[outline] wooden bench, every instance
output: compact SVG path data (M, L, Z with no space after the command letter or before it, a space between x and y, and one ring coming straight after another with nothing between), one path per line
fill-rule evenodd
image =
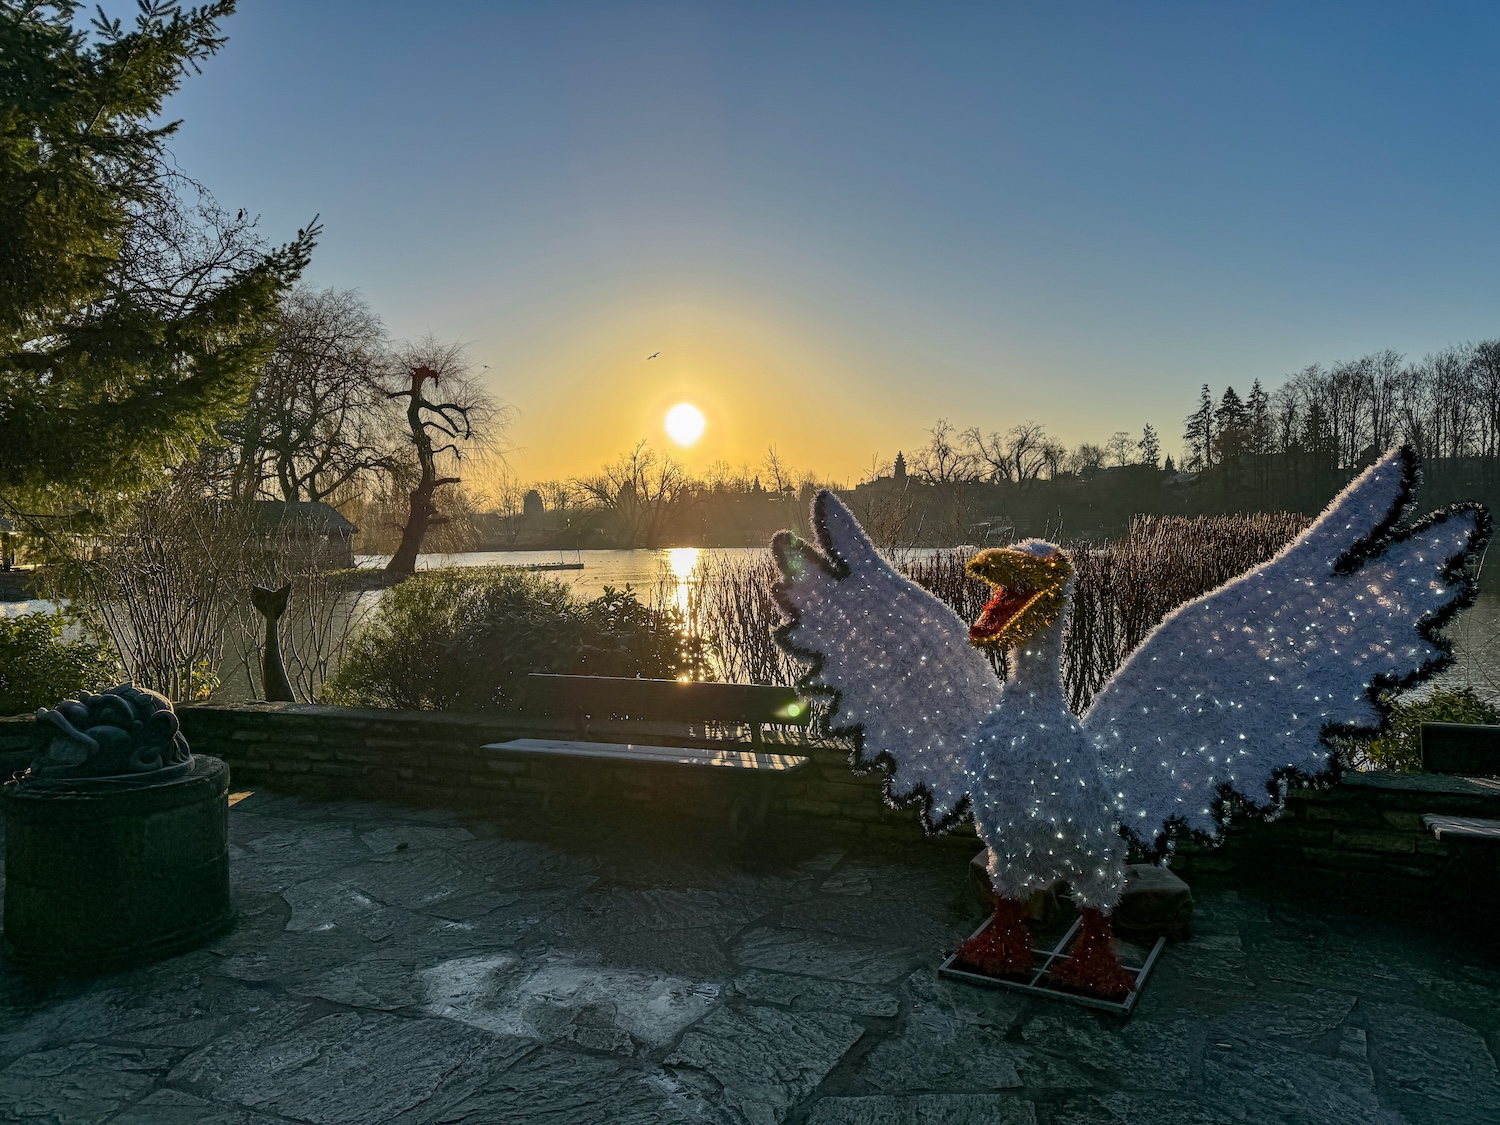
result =
M765 726L806 728L812 716L808 701L789 688L741 684L542 674L527 676L522 713L571 721L576 738L521 738L487 744L483 749L500 752L638 763L672 768L713 767L745 783L730 808L730 831L741 840L764 821L775 783L807 766L808 757L782 752L764 741ZM629 737L630 725L665 722L700 726L703 733L643 734L640 740L599 740L594 737L596 724L606 726L604 734ZM708 725L749 727L750 741L709 736Z
M1422 768L1425 772L1465 776L1500 776L1500 726L1493 725L1423 722L1420 729L1420 748Z
M1500 845L1500 821L1480 818L1446 816L1435 814L1427 814L1422 817L1423 826L1438 840L1455 839Z

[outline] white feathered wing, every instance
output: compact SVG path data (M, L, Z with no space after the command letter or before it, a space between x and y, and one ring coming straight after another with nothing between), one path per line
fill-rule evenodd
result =
M1304 534L1269 562L1166 616L1095 697L1081 723L1100 751L1124 824L1150 844L1173 819L1204 833L1216 832L1215 804L1225 786L1253 801L1265 801L1278 773L1293 768L1313 775L1327 768L1329 751L1321 736L1336 728L1377 728L1382 718L1371 696L1381 687L1406 683L1437 665L1447 654L1431 630L1472 595L1458 567L1484 536L1485 517L1481 508L1454 509L1393 537L1389 532L1409 500L1416 467L1409 450L1392 450L1348 487Z
M832 728L858 738L860 765L882 764L887 770L887 795L898 804L917 803L929 830L951 820L967 793L979 725L1000 698L1000 683L985 657L969 644L967 624L940 600L902 576L881 557L846 506L825 491L813 503L812 522L820 551L784 531L771 544L784 577L775 594L790 620L779 635L783 644L812 664L803 686L833 698Z

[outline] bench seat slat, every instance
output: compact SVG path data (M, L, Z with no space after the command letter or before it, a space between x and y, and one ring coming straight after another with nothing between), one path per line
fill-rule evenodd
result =
M1439 840L1449 837L1485 840L1500 844L1500 820L1446 816L1428 814L1423 816L1423 824Z
M762 685L531 673L526 677L524 706L528 712L546 715L569 714L624 718L784 725L806 727L812 719L809 703L792 688Z
M530 752L555 756L638 761L666 764L710 766L789 773L805 765L809 759L801 756L731 749L663 746L634 743L617 743L521 738L504 742L485 744L484 750Z

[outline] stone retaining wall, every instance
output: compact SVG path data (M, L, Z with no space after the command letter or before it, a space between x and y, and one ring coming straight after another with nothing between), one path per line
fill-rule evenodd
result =
M1208 848L1183 841L1174 853L1170 866L1190 881L1213 876L1273 884L1283 889L1323 895L1332 892L1381 900L1393 907L1437 897L1457 901L1487 901L1500 906L1500 849L1492 844L1437 839L1421 824L1424 814L1500 819L1500 779L1456 777L1432 774L1347 772L1340 784L1327 789L1291 789L1281 816L1270 822L1249 818L1231 824L1220 847Z
M808 766L790 777L739 776L737 771L562 758L482 750L483 744L518 737L578 737L570 726L503 718L276 703L184 705L179 710L191 747L230 762L236 789L263 785L311 795L348 796L470 808L511 816L544 818L555 823L560 817L626 814L704 819L725 825L736 801L758 802L765 785L769 827L774 833L803 830L914 842L922 838L915 814L885 807L877 776L857 776L849 769L847 750L831 745L796 743L767 747L812 758ZM594 724L589 736L602 741L703 736L681 724ZM971 828L954 837L953 846L977 847Z
M470 808L505 817L546 820L623 814L726 824L736 800L755 800L761 778L732 776L726 771L482 751L482 744L525 735L575 738L577 732L559 725L466 715L339 708L284 703L188 704L178 709L192 747L230 762L235 789L269 788L312 796L352 797ZM1389 900L1500 898L1500 848L1435 840L1420 824L1425 813L1500 819L1500 781L1417 774L1350 774L1337 787L1291 790L1283 815L1269 823L1247 818L1232 825L1218 849L1180 843L1170 865L1190 880L1218 877L1266 883L1291 891L1354 893ZM769 785L768 829L773 833L815 833L905 842L922 839L914 812L888 809L881 800L879 778L850 771L845 748L824 744L790 744L783 749L812 758L806 769ZM682 727L598 724L590 735L601 740L645 739L649 730L669 738ZM0 753L23 745L28 718L0 720ZM978 846L970 826L938 840L959 849Z

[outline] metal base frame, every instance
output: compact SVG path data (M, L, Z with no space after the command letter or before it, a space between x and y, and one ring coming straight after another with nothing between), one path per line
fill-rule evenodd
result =
M956 967L956 954L948 956L938 968L940 977L982 986L1012 990L1126 1016L1130 1015L1166 942L1166 937L1159 937L1140 966L1122 965L1135 979L1129 994L1122 1001L1113 1001L1061 989L1046 983L1050 968L1054 963L1068 959L1067 948L1081 926L1081 918L1076 920L1051 949L1032 948L1037 964L1028 979L995 977ZM992 920L988 918L969 938L977 938L988 928Z

